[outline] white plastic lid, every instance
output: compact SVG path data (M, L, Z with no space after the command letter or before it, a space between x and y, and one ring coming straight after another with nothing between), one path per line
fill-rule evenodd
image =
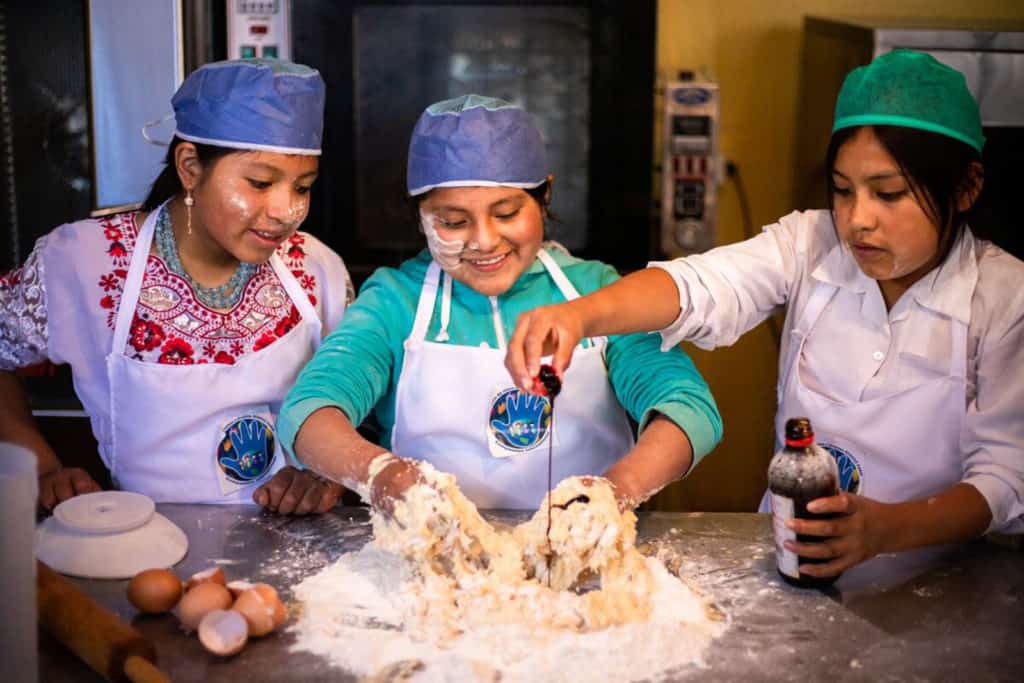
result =
M151 519L155 511L154 501L148 497L138 493L122 491L102 491L73 497L57 505L53 511L54 517L62 524L71 530L89 534L107 534L121 532L136 528L145 524Z

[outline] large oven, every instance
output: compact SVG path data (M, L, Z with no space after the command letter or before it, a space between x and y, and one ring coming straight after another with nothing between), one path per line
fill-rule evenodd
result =
M832 108L845 74L854 67L870 62L873 57L897 48L909 48L930 53L940 61L964 73L969 88L979 104L986 142L982 157L986 169L985 186L970 227L977 235L990 239L1018 257L1024 259L1024 237L1015 203L1021 161L1024 157L1024 22L1013 23L942 21L924 19L902 20L841 19L809 17L805 18L798 112L795 188L796 207L824 207L826 199L824 158L831 130Z

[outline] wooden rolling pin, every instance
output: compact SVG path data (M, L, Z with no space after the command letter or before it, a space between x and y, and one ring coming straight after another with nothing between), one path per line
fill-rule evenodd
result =
M39 624L90 666L94 670L116 683L169 683L170 678L155 666L156 654L154 645L135 629L122 621L112 612L102 606L42 562L37 562L38 610Z

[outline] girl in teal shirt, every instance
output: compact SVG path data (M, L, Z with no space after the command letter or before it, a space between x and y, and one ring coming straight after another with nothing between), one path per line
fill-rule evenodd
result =
M517 390L503 365L506 341L519 315L538 306L587 294L619 278L611 266L575 258L556 243L542 241L552 184L539 132L526 112L504 101L472 95L433 104L419 119L410 144L407 188L417 204L428 248L396 269L382 268L367 281L339 327L324 342L287 397L278 422L279 434L297 461L334 480L359 488L367 483L369 464L384 448L399 456L373 477L373 503L386 502L418 477L419 460L456 475L460 488L480 508L536 509L547 490L549 447L552 453L554 482L573 475L604 475L623 507L633 507L688 471L721 439L721 420L706 384L682 350L661 353L657 336L638 334L584 340L572 368L566 372L557 401ZM353 429L373 411L383 428L380 445L368 442ZM639 438L634 442L627 414L639 424Z

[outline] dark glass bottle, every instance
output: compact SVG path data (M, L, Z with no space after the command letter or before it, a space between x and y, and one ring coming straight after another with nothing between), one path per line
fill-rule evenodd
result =
M831 585L839 577L818 578L799 572L798 565L806 563L820 563L830 561L797 556L783 547L783 541L789 539L801 542L822 542L823 537L799 535L784 526L787 520L794 517L804 519L827 519L837 517L835 513L821 514L809 513L806 508L807 503L818 498L833 496L839 494L839 477L837 464L831 455L815 443L813 430L809 419L804 416L788 419L785 426L785 445L771 460L768 472L769 489L772 506L773 530L776 547L777 568L783 579L794 586L809 588L822 588Z

